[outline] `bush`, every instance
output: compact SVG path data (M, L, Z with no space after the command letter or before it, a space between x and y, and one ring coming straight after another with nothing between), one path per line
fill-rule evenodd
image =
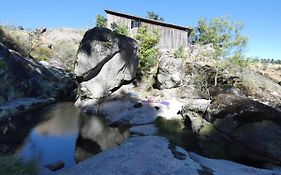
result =
M242 54L238 53L233 56L229 58L229 61L233 63L242 67L248 67L250 63L250 61L242 58L244 57L240 55Z
M140 54L140 60L139 69L143 72L150 71L150 69L158 63L158 58L159 52L157 48L155 48L160 39L160 36L158 32L156 31L149 31L147 26L145 25L139 28L138 27L137 33L135 37L138 42L140 46L140 51L139 56Z
M188 59L187 58L187 56L185 52L183 47L180 47L178 50L174 51L174 57L176 58L180 58L184 60Z
M96 18L96 27L107 27L107 20L104 16L100 15L97 15Z
M52 57L52 55L53 55L51 50L48 48L46 48L42 46L37 46L39 47L34 48L30 54L33 57L37 59L35 60L41 61L45 61Z
M114 22L112 23L111 24L111 28L113 32L123 35L128 36L130 36L130 32L129 31L128 26L127 26L123 24L118 24Z

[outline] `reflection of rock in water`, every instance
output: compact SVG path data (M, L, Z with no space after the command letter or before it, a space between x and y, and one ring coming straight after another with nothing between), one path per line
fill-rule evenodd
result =
M77 126L80 111L79 109L74 107L73 104L69 103L58 103L60 104L56 104L56 106L45 115L45 118L51 118L46 121L41 123L37 126L35 127L35 131L38 133L45 135L66 135L75 133L78 129L78 124Z
M97 143L90 139L88 139L82 138L79 134L79 138L78 136L76 143L75 155L75 159L76 163L78 163L102 151L100 147Z
M96 116L86 116L82 114L81 113L80 120L80 124L79 135L76 142L75 157L75 161L78 163L100 152L118 145L122 143L122 141L128 137L129 135L129 131L127 130L123 131L120 129L107 126L104 121Z

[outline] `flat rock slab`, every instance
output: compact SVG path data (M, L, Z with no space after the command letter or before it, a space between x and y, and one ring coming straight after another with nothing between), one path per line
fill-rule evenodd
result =
M135 126L131 128L130 129L130 133L134 134L138 134L147 136L150 135L154 135L158 132L158 128L154 125L156 124L149 124L145 125Z
M200 168L199 164L194 163L189 157L185 151L186 156L186 160L181 160L174 157L173 153L169 149L169 142L165 138L154 136L146 136L144 137L140 137L132 138L128 139L125 143L120 146L101 153L96 156L85 161L81 163L76 166L65 171L60 174L75 175L79 174L84 175L93 175L91 174L100 175L105 175L103 174L112 175L117 175L132 174L136 175L155 174L164 174L168 175L173 174L194 174L199 175L196 169Z
M149 104L147 103L144 104L140 107L134 107L134 105L138 102L134 102L127 100L117 100L119 101L114 101L102 103L98 108L98 112L111 122L110 123L110 124L115 123L120 123L125 122L131 125L139 125L153 123L157 117L157 112L155 108Z
M120 175L129 174L140 175L149 174L154 175L159 174L168 175L172 174L177 175L201 175L205 174L210 175L254 175L281 175L281 172L254 168L239 164L230 161L210 159L200 156L194 153L189 153L180 147L172 146L166 138L155 136L145 136L141 137L129 138L125 143L118 147L113 148L103 152L81 163L74 167L68 169L58 174L65 175L93 175L91 174L100 175Z
M117 101L104 102L98 106L98 113L103 116L110 121L110 124L114 123L115 124L121 124L124 122L131 125L137 125L150 124L155 122L156 118L160 116L167 119L181 119L180 111L183 109L184 103L174 100L164 100L155 102L146 100L133 101L127 100L115 100Z

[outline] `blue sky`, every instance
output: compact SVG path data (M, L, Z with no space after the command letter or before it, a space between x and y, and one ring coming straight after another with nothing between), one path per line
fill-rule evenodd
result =
M102 0L12 0L1 0L0 5L1 10L0 15L0 23L26 27L26 28L49 27L53 28L57 27L90 28L94 26L94 21L97 14L105 15L104 9L108 9L140 16L145 17L148 11L154 11L164 18L166 22L187 26L196 26L200 17L206 17L209 19L215 17L228 16L235 20L239 20L245 23L245 28L243 32L249 37L249 41L246 56L259 56L269 58L277 58L281 59L281 0L198 0L194 1L180 0Z

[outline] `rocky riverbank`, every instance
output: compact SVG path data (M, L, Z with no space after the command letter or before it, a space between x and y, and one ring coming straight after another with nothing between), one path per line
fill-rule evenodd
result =
M8 49L9 45L0 45L0 95L0 118L4 119L18 115L27 110L32 110L36 107L73 96L76 89L78 93L75 104L81 108L86 114L94 114L104 117L109 126L124 126L129 128L131 136L121 145L101 153L62 173L63 174L128 174L226 174L281 174L279 170L265 170L246 166L255 166L261 168L277 167L281 165L281 86L275 81L255 72L224 61L216 61L196 55L187 54L193 59L187 62L169 55L164 55L160 58L155 75L151 76L153 81L146 81L145 77L137 77L139 59L137 42L131 38L117 34L105 28L94 28L87 31L78 46L79 35L74 32L66 36L63 30L50 30L40 31L41 42L46 34L48 39L43 40L53 43L52 46L42 44L50 49L56 47L57 39L73 38L73 50L77 49L77 57L73 58L73 52L68 58L65 53L61 54L71 60L65 64L53 64L53 60L63 63L64 58L54 54L51 60L39 61L33 58L43 55L34 51L29 55L23 56L25 49L17 50L23 54ZM73 63L75 76L67 72ZM68 47L62 43L57 49ZM200 57L200 62L195 62L196 57ZM242 163L247 165L238 164L230 161ZM52 36L56 39L51 40Z
M0 75L0 80L1 84L0 89L0 98L1 112L0 119L8 118L11 116L15 116L27 110L34 109L36 106L41 107L50 104L51 101L66 99L70 97L72 92L75 88L76 84L74 80L71 75L67 73L63 70L55 67L47 66L31 58L27 58L23 57L18 53L14 51L9 49L0 43L0 62L1 66Z

